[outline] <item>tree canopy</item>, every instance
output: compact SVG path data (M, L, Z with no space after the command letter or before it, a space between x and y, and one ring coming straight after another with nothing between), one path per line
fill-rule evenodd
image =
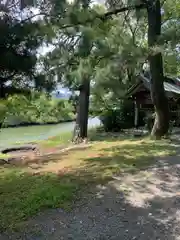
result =
M29 14L32 15L30 10L27 10L23 13L18 4L20 2L6 1L0 5L1 14L0 23L0 30L1 34L0 39L0 48L1 52L0 67L0 97L3 98L5 97L7 93L17 93L19 89L23 89L28 87L32 87L36 86L36 82L40 80L40 74L42 78L42 74L37 71L38 50L41 45L45 42L47 33L46 34L44 27L44 23L40 19L35 21L29 17ZM44 79L40 82L43 83Z
M152 98L159 121L156 127L163 134L168 130L168 124L167 109L163 109L161 104L166 98L163 88L164 75L170 75L177 76L180 70L179 45L180 35L179 26L180 6L179 2L175 0L171 1L150 0L146 1L140 0L128 1L105 1L105 5L93 4L88 0L63 1L53 0L44 2L39 0L35 5L31 1L23 0L21 3L21 8L24 12L24 16L22 20L15 14L11 16L7 10L1 19L1 32L4 33L0 40L3 44L3 53L1 75L1 85L8 83L12 85L20 84L24 87L28 85L34 85L37 89L42 90L43 88L50 89L59 82L73 91L80 91L79 98L80 109L85 109L79 114L88 115L89 89L91 85L91 98L95 105L102 106L118 103L123 97L126 90L136 79L136 75L142 71L144 63L149 62L151 75L152 79L151 84L155 95L152 94ZM51 45L53 50L48 53L43 57L39 58L37 63L37 50L45 43ZM164 118L167 118L167 124L162 131ZM87 115L82 122L87 126Z

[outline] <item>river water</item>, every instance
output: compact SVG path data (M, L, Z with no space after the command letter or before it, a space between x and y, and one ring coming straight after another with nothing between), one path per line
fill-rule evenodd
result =
M4 128L0 130L0 148L8 147L9 146L18 142L18 143L31 142L38 140L44 140L50 137L58 135L62 133L73 131L74 126L75 122L70 122L66 123L63 123L50 125L32 126L24 127L8 128ZM90 118L88 122L88 127L91 128L100 125L100 120L97 118Z

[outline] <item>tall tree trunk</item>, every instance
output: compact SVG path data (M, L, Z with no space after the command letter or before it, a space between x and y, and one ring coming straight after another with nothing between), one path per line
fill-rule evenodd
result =
M151 135L157 137L155 138L160 138L168 132L169 126L169 113L168 100L165 94L164 85L163 87L164 81L163 67L162 54L159 52L154 52L156 53L151 53L149 57L150 68L151 78L151 95L152 101L154 105L156 116L153 128L151 134ZM161 32L161 11L160 0L149 0L147 4L148 22L148 41L149 47L151 50L157 46L158 37L160 36Z
M5 89L3 81L0 79L0 99L4 99L6 94L5 93Z
M88 128L88 119L89 105L90 87L90 80L85 78L80 88L79 100L77 106L76 110L77 112L76 119L76 123L73 136L73 141L75 142L79 142L86 138L87 138Z
M82 84L80 93L79 106L79 114L80 112L79 120L80 134L80 138L84 139L87 138L88 126L88 119L89 105L90 87L90 80L85 78Z
M5 97L5 93L4 84L1 80L0 78L0 100L4 99ZM3 123L3 119L2 121L3 117L1 120L1 118L0 116L1 121L0 122L0 128L1 130Z
M80 111L79 112L80 108L79 103L79 98L78 101L76 104L76 121L74 129L72 138L72 142L77 143L80 139L80 133L79 129L80 129L79 125ZM79 97L80 99L80 94Z

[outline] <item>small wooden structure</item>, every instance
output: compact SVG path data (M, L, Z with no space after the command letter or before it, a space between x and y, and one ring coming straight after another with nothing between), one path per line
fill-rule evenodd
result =
M148 116L148 113L152 113L154 111L154 107L152 103L150 91L150 78L149 74L141 74L137 76L137 82L128 90L126 94L127 98L132 100L133 102L134 100L135 110L135 116L134 123L135 127L138 127L138 115L141 110L145 111ZM180 79L178 78L174 79L167 77L165 77L164 86L165 91L169 101L169 106L171 114L171 119L174 120L178 120L179 118L179 124L177 123L178 126L180 123Z

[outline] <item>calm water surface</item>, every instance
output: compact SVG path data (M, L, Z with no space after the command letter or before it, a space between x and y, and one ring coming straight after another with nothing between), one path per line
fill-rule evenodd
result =
M63 123L51 125L33 126L23 127L11 128L7 128L1 129L0 134L0 148L8 146L18 142L29 142L39 140L44 140L50 137L63 133L71 131L73 131L74 126L75 122L69 122L67 123ZM100 122L98 118L90 118L88 122L88 127L94 127L100 125Z

